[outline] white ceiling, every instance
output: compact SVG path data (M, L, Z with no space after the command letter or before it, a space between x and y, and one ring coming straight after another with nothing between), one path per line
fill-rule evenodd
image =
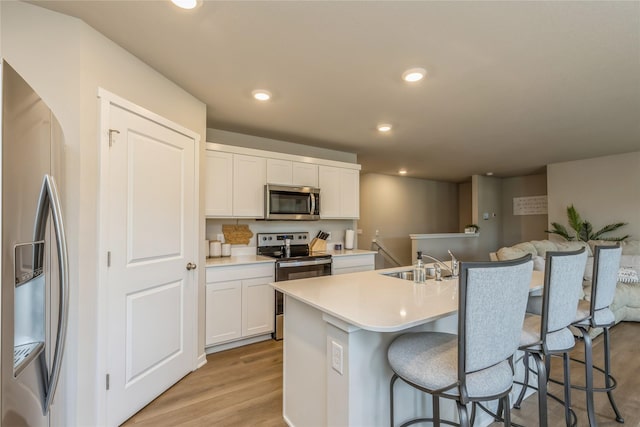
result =
M593 1L589 2L494 2L342 1L338 2L206 1L197 10L185 12L164 1L36 1L32 3L80 18L207 104L207 126L355 153L365 172L396 174L399 168L407 168L408 176L458 182L492 170L496 176L522 175L540 171L546 164L640 150L640 2ZM427 68L429 78L411 86L401 80L402 71L417 66ZM256 88L268 89L275 95L269 104L258 104L249 94ZM377 135L376 123L391 122L395 127L390 135Z

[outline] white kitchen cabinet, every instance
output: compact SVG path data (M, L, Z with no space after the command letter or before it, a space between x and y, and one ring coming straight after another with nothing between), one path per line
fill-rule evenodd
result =
M239 309L242 303L241 297L242 293L242 281L229 281L225 282L206 284L206 324L205 341L207 345L234 340L242 337L242 317Z
M206 150L205 165L206 169L205 192L205 216L233 216L233 207L232 203L233 199L233 154L209 150Z
M264 218L264 186L266 183L266 159L261 157L233 154L233 217Z
M205 347L242 339L254 336L268 334L274 331L274 289L268 284L274 281L274 266L272 262L255 264L212 267L206 268L206 306Z
M349 273L365 271L370 271L375 269L375 253L368 253L364 254L334 256L332 259L332 275L344 274Z
M318 165L309 163L297 162L287 160L267 158L267 183L272 184L309 186L314 187L318 187Z
M273 332L274 312L274 289L268 284L273 282L273 276L264 277L242 280L242 336L248 336ZM269 300L270 304L264 302Z
M292 184L297 185L314 187L318 187L318 171L319 167L315 164L298 162L292 162Z
M343 218L359 218L359 171L355 169L351 169L329 166L319 166L319 186L321 190L321 208L320 215L322 219Z
M267 184L292 185L292 162L288 160L274 159L267 159Z

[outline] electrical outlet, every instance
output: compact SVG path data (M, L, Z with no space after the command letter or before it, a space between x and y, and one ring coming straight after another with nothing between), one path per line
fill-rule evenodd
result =
M332 368L341 375L343 374L343 347L335 341L331 341L332 357Z

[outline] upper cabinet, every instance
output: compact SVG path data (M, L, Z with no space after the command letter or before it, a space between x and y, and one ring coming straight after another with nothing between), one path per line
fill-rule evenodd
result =
M267 183L272 184L305 186L314 187L318 187L318 165L309 163L298 162L280 159L275 159L269 158L267 161Z
M206 217L234 218L264 218L264 187L266 183L273 184L316 187L320 189L320 218L335 219L353 219L359 217L359 175L360 165L329 160L319 159L213 143L208 142L206 152L205 213Z
M206 193L205 204L205 216L221 216L225 217L233 215L233 199L232 195L233 183L233 154L216 151L206 150L206 176L205 189Z
M355 219L359 218L359 171L354 169L349 169L330 166L319 166L319 182L321 202L321 209L320 214L322 219L354 218Z
M264 186L266 182L266 159L261 157L234 154L233 161L233 217L239 217L260 218L264 217Z

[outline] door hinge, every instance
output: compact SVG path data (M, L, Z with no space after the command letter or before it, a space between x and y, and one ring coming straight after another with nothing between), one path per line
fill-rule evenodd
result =
M106 390L109 390L110 388L110 375L108 374L106 374Z
M114 133L115 134L120 134L120 131L119 131L115 129L109 129L108 134L109 132L109 147L113 147L112 146L115 141Z
M107 253L107 267L110 267L111 265L111 253L109 250Z

